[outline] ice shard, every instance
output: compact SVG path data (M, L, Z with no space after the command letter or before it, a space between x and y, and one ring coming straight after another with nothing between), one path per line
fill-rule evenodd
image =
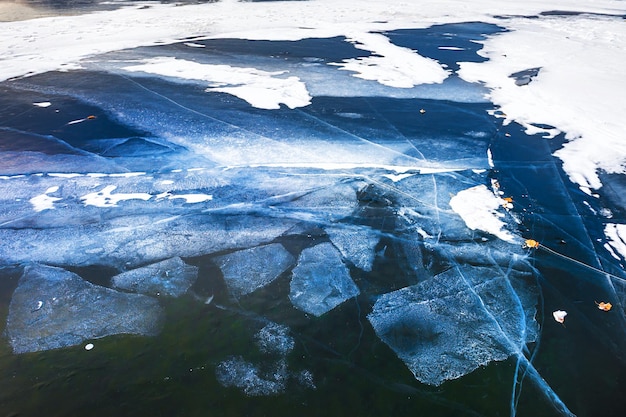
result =
M180 257L173 258L124 272L111 278L112 287L148 295L164 295L174 297L178 297L186 293L196 280L198 273L198 268L194 266L186 264Z
M383 295L377 301L368 317L377 334L398 356L421 382L432 385L439 385L448 380L459 378L492 361L501 361L520 351L522 347L535 332L527 330L527 320L525 308L507 278L496 268L457 266L418 284Z
M214 260L221 270L230 292L236 297L243 296L269 284L277 278L291 266L295 263L295 259L279 242L267 245L246 249L215 257Z
M9 342L15 353L35 352L77 345L86 340L119 334L154 335L159 332L162 312L157 300L140 294L127 294L89 283L73 273L59 268L35 264L26 266L11 301L7 321L6 332Z
M360 293L359 289L351 278L348 269L341 259L341 254L331 243L322 243L313 247L303 250L293 271L289 297L293 305L304 312L319 316L323 315L348 299L356 296Z
M341 227L328 227L325 229L328 234L331 241L339 250L344 258L349 261L357 267L365 271L371 271L375 255L374 250L380 239L377 233L372 229L365 227L354 227L345 226Z

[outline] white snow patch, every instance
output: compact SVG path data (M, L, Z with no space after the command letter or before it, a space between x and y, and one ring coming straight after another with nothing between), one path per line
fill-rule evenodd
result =
M48 173L46 174L50 177L67 178L72 178L79 177L83 176L83 174L75 173Z
M394 183L400 181L404 179L412 176L416 174L410 173L404 173L402 174L383 174L383 177L385 177L389 179Z
M608 224L605 226L604 233L608 240L608 244L604 247L617 259L620 260L626 259L626 224ZM621 259L620 258L617 254L621 255Z
M49 188L42 194L34 197L29 200L33 207L36 212L40 212L45 210L54 209L54 202L61 200L61 198L48 196L48 194L54 193L59 190L59 186L54 186Z
M309 105L311 98L304 83L294 76L280 78L286 71L268 72L253 68L235 67L226 65L203 64L171 57L157 57L145 61L141 64L125 67L125 71L142 72L189 80L197 80L209 82L211 86L206 91L224 92L238 97L246 101L255 107L266 109L278 109L282 103L291 108L301 107Z
M156 198L159 199L167 198L171 200L178 199L182 199L186 200L186 203L197 203L209 201L213 199L213 196L211 195L199 193L189 194L172 194L168 192L157 194Z
M330 63L340 67L340 69L355 72L354 76L363 79L376 81L381 84L392 87L401 88L411 88L419 84L436 83L441 83L448 77L449 71L444 70L438 62L432 59L421 56L414 50L393 45L385 35L371 33L359 33L351 35L348 41L354 44L355 48L371 51L374 55L345 60L340 63Z
M466 224L472 230L480 230L492 234L505 241L513 243L516 238L508 231L503 229L506 223L499 219L505 215L497 211L506 201L496 196L484 185L480 185L461 191L452 197L449 204L454 211L459 214Z
M108 207L116 207L120 201L137 199L145 201L149 200L152 196L146 193L121 193L115 194L111 193L118 187L114 185L110 185L97 192L87 194L79 198L83 201L85 206Z

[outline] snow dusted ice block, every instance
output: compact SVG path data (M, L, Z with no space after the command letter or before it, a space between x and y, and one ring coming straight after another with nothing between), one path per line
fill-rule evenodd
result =
M198 267L187 265L179 256L116 275L111 280L113 287L149 295L165 295L173 297L178 297L184 294L193 285L197 278L198 272Z
M344 258L352 263L357 267L365 271L371 271L375 255L374 250L379 241L379 237L373 230L366 227L356 227L352 228L346 227L329 227L325 229L331 241L339 250Z
M238 297L251 293L256 290L269 284L273 281L295 263L295 259L280 243L275 243L267 245L251 248L216 257L214 259L221 270L229 290L233 296Z
M12 298L7 319L6 334L15 353L42 351L77 345L86 340L118 334L155 335L160 329L162 312L157 300L143 295L122 293L86 282L77 275L60 268L33 264L26 267Z
M331 243L323 243L303 250L298 260L298 265L294 268L289 297L292 303L296 308L319 317L331 310L348 299L356 296L361 292L350 277L348 269L342 261L340 252Z
M397 355L421 382L437 386L445 381L459 378L493 361L501 361L512 355L519 354L524 344L533 341L537 335L534 317L536 298L529 295L527 291L518 296L508 277L502 275L499 268L458 266L418 284L383 295L377 301L368 317L376 333Z

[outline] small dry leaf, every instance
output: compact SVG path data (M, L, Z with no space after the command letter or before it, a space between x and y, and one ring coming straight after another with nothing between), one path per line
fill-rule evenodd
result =
M531 239L527 239L529 240L525 240L525 247L530 248L538 248L539 246L539 242L536 241Z
M596 302L596 305L597 303L599 309L605 311L610 311L612 307L612 304L610 303L601 302L599 303Z
M565 317L567 316L567 312L565 311L559 310L552 312L554 320L558 322L559 323L564 323Z

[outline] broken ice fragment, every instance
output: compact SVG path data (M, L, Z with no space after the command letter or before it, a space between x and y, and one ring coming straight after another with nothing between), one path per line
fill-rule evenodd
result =
M156 300L142 295L121 293L111 289L94 285L85 281L77 275L60 268L33 264L26 267L11 300L7 320L6 333L14 352L19 353L41 351L79 345L85 340L120 334L155 335L159 330L162 312ZM37 305L44 300L39 309L33 310L33 305Z
M320 316L331 310L348 299L356 296L361 292L350 277L348 269L343 263L339 252L331 243L323 243L303 250L298 260L298 265L294 268L289 297L292 303L296 308L316 316Z
M376 333L397 355L421 382L437 386L448 380L457 379L492 361L500 361L520 352L522 347L537 332L527 329L529 313L533 314L534 308L521 304L532 301L525 297L520 299L509 283L508 277L503 276L498 268L474 267L456 267L416 285L385 294L378 299L368 317Z
M379 237L372 229L365 227L350 227L345 226L341 227L329 227L325 229L328 234L331 241L339 250L344 258L352 263L357 267L365 271L371 271L375 255L374 250L379 241Z
M178 297L184 294L191 286L196 281L198 273L198 267L187 265L180 257L176 257L142 267L124 272L115 276L111 279L112 286L117 288L149 295L161 294L173 297Z
M295 263L295 259L279 242L234 252L226 255L215 257L214 260L221 270L229 290L233 296L237 297L245 295L269 284Z

